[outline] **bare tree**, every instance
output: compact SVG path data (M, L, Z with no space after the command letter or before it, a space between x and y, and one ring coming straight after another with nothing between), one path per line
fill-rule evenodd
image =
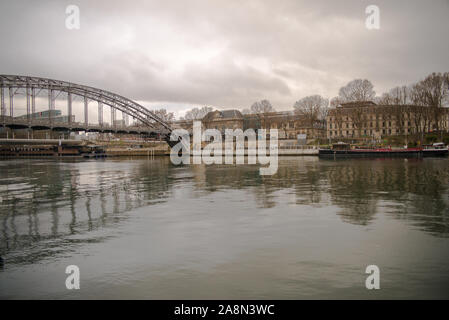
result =
M268 100L261 100L261 101L253 103L250 109L252 113L262 113L275 112L275 110L271 104Z
M185 120L197 120L201 119L208 113L214 110L213 109L213 108L205 106L200 109L198 108L194 108L190 110L187 111L184 117Z
M444 111L441 107L447 91L437 87L442 83L434 73L424 80L417 83L412 86L410 92L410 97L412 102L415 106L419 106L419 108L414 108L416 112L414 114L415 121L414 121L417 132L422 134L427 131L430 131L432 122L435 124L437 130L439 130L442 116Z
M402 86L400 87L396 87L390 90L390 96L391 94L393 100L393 104L398 105L405 105L409 104L409 88L408 90L407 86Z
M423 87L425 99L425 105L433 107L442 107L444 102L447 98L449 93L449 88L448 83L449 79L449 73L433 73L420 82Z
M423 108L422 106L414 105L411 107L413 116L412 115L411 123L413 127L413 131L415 134L419 134L422 132L422 128Z
M355 102L373 100L375 97L375 92L372 84L369 80L363 79L355 79L347 84L346 86L340 88L339 93L339 98L340 103L345 102Z
M395 104L390 109L392 117L395 122L396 126L396 128L399 132L399 134L403 134L404 133L405 121L408 119L406 109L408 108L403 105L405 104Z
M413 105L420 106L422 106L426 105L426 95L424 87L422 83L416 83L410 87L410 99Z
M163 108L162 109L154 110L153 113L162 120L166 122L171 122L175 120L174 113L172 112L167 112L167 110Z
M405 121L408 120L407 112L410 108L404 107L410 103L410 90L405 86L400 87L396 87L392 89L387 93L384 93L381 98L377 102L379 105L384 105L381 109L381 113L385 119L389 122L394 121L396 125L395 126L399 134L405 133L404 132Z
M442 109L444 102L447 101L449 94L449 88L448 83L449 73L433 73L418 83L421 85L423 98L424 98L423 104L430 107L430 110L427 112L431 118L436 130L440 130L444 116L444 109ZM429 130L431 129L429 124Z
M357 129L359 138L361 135L361 130L365 121L366 121L365 117L366 109L365 107L354 107L356 108L352 108L348 109L349 116L352 122L354 130L355 129Z
M329 103L329 100L318 95L311 95L313 96L308 96L296 101L293 107L296 114L304 117L307 122L312 129L314 125L318 120L323 120L323 116L327 116L327 107Z
M330 109L329 106L329 101L328 104L322 107L320 110L319 114L318 119L325 122L326 121L329 114Z
M330 101L329 105L331 108L335 108L341 105L341 103L343 103L342 99L338 96L333 98Z
M406 105L410 103L410 90L407 86L403 86L399 87L399 86L392 89L387 93L385 93L379 98L375 99L376 104L387 105Z

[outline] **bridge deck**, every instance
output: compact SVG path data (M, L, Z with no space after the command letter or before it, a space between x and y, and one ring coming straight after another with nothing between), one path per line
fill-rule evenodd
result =
M101 125L95 124L88 124L77 122L66 123L60 122L55 122L40 120L29 120L31 121L12 119L9 117L0 117L0 127L7 127L13 129L24 129L43 130L66 131L76 131L99 132L108 133L106 132L117 133L153 134L160 133L153 128L145 126L110 126L105 124Z
M81 140L68 140L60 139L62 140L56 139L0 139L0 145L60 145L58 144L65 145L81 145L85 142Z

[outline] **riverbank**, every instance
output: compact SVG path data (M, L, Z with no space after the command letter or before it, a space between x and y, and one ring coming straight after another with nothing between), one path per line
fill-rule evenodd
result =
M116 157L119 156L170 156L170 148L144 148L134 149L126 148L128 149L116 148L107 148L106 151L107 156L112 156ZM319 151L317 147L311 146L306 146L299 148L300 147L280 148L278 150L278 156L318 156ZM245 156L249 155L247 149L245 149Z
M160 156L170 156L170 150L169 145L162 141L143 142L137 141L125 142L121 141L105 142L101 141L91 142L85 142L70 140L44 140L10 139L0 144L0 158L35 158L46 157L69 158L84 158L83 153L79 150L88 148L92 149L94 147L101 150L107 157L136 156L145 156L149 157ZM283 156L318 156L318 146L307 146L291 145L280 143L278 150L278 155ZM244 154L248 155L247 147ZM266 152L269 153L269 148Z

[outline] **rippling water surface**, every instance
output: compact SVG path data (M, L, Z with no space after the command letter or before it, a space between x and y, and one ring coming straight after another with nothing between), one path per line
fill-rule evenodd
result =
M173 166L166 157L150 160L143 158L91 161L12 160L0 161L0 254L5 263L0 268L0 298L171 298L175 299L246 298L298 299L319 298L449 298L449 159L323 160L313 157L280 157L278 174L271 176L259 176L258 166L247 165L229 166ZM381 290L365 290L365 267L371 264L379 265L381 273ZM80 266L81 290L67 290L65 268L73 264Z

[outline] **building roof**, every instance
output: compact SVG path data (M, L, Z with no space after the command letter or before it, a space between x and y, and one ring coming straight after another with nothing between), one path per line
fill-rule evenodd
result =
M353 101L351 102L341 103L340 105L343 107L352 107L365 106L376 105L376 103L372 101Z
M231 109L233 110L225 110L221 111L221 114L223 118L238 118L242 117L242 115L240 111L235 109Z
M226 110L220 111L218 110L209 112L203 119L205 121L210 121L216 119L233 119L237 118L242 120L243 116L239 110L233 109L231 110Z

